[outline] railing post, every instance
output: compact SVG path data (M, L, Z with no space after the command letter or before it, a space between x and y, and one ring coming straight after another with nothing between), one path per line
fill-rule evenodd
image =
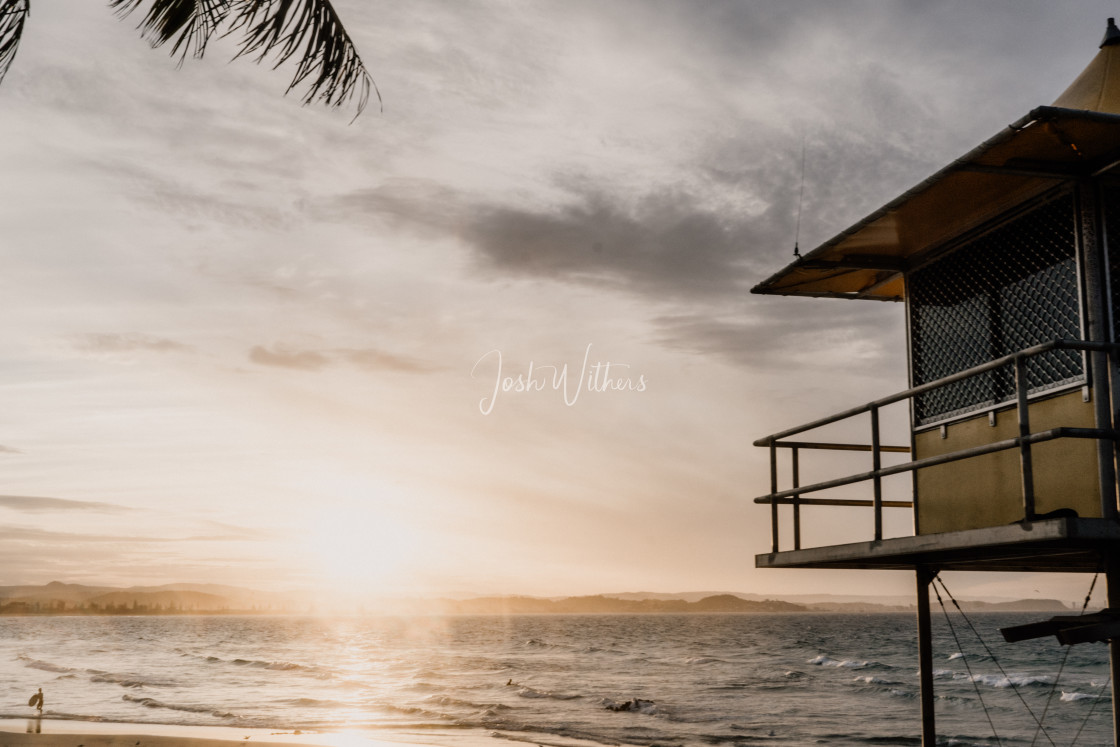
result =
M871 426L871 437L873 482L874 537L876 541L882 540L883 533L882 524L882 479L879 473L881 466L880 441L879 410L878 406L872 406L870 410Z
M1031 433L1030 428L1028 398L1028 385L1025 367L1025 358L1017 355L1014 359L1014 372L1017 397L1018 431L1021 468L1022 494L1024 513L1024 519L1029 522L1035 518L1035 502L1031 446L1027 438Z
M795 494L792 502L793 506L792 510L793 516L793 532L794 550L801 550L800 523L800 496ZM794 445L791 449L792 473L792 487L796 488L800 487L799 480L799 448Z
M772 553L779 553L778 501L772 496L778 492L777 469L777 448L775 443L772 439L769 446L770 456L770 470L771 476L770 483L771 505L772 541Z

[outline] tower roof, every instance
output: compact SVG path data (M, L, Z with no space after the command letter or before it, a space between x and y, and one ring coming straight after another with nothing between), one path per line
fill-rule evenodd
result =
M1120 114L1120 31L1117 27L1113 18L1109 18L1106 33L1096 56L1076 79L1054 102L1052 106L1074 109Z
M905 291L902 273L925 257L927 252L1066 181L1102 175L1120 166L1120 31L1111 18L1098 55L1053 105L1036 109L902 195L753 288L753 293L902 301Z

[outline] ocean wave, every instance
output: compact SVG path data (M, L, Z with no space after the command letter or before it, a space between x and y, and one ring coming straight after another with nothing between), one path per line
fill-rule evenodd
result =
M176 687L177 683L170 681L163 680L149 679L139 676L130 674L116 674L105 672L99 672L90 677L90 681L96 683L104 683L117 684L123 687L130 688L141 688L146 686L159 687Z
M1060 697L1060 701L1073 702L1084 700L1094 700L1099 697L1095 695L1077 692L1069 692L1063 691Z
M638 698L634 698L627 701L620 702L604 698L600 702L606 710L617 712L633 712L642 713L648 715L657 715L661 712L655 702L648 700Z
M69 667L31 658L20 654L18 659L24 661L27 668L56 673L64 676L56 679L74 678L80 674L90 674L90 682L116 684L130 688L138 688L146 686L166 687L177 686L174 682L149 678L134 674L117 674L98 669Z
M871 666L871 662L864 660L855 660L849 659L841 660L837 660L822 654L808 661L807 663L819 666L859 669Z
M511 710L510 706L504 704L492 703L478 703L449 696L430 696L425 702L448 707L457 707L484 712L494 712Z
M75 668L63 666L40 660L33 659L24 655L19 655L16 659L26 662L25 667L38 670L59 673L67 673L81 671Z
M964 658L964 654L960 652L956 652L949 655L948 660L954 660Z
M212 707L163 703L153 698L141 697L135 697L124 694L121 699L152 709L164 709L189 713L209 714L221 719L233 719L238 718L235 714L218 710Z
M690 666L697 665L702 665L716 663L724 663L723 660L713 657L706 657L703 656L699 657L690 657L685 660L685 664Z
M281 701L283 704L298 707L321 708L335 708L346 707L348 704L339 701L327 699L318 699L302 697L298 698L293 698Z
M902 683L885 679L877 676L860 676L853 679L853 681L873 685L898 685Z
M577 699L581 696L577 694L567 694L544 690L538 690L534 688L526 686L521 686L516 695L525 698L538 698L560 700L570 700Z
M287 661L275 661L255 660L243 659L239 658L228 662L240 666L245 666L269 670L282 671L300 670L315 671L318 667L311 667Z
M971 676L958 673L955 678L973 682L999 689L1013 688L1033 686L1048 686L1054 683L1055 677L1051 675L1028 675L976 674Z
M305 664L284 660L267 660L244 658L225 659L215 655L195 653L181 649L173 650L183 658L190 658L214 665L220 665L224 664L259 669L275 671L291 671L308 672L321 679L326 679L333 676L334 672L328 668L311 664Z

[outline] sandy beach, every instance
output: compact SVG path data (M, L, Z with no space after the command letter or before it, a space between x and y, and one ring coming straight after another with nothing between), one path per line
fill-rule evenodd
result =
M102 722L80 722L33 718L21 719L0 719L0 747L227 747L250 744L264 747L397 747L404 745L433 745L443 740L431 740L419 735L393 733L385 738L376 738L358 732L305 732L223 727L202 727ZM476 738L463 741L477 744L480 740Z
M177 736L125 735L53 734L5 733L0 734L0 747L45 746L56 747L229 747L240 744L246 744L246 740L205 739ZM260 742L253 740L248 743L263 745L284 745L291 747L292 743Z

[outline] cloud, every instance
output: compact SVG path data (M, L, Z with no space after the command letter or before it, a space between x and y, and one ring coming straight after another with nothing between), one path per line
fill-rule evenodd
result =
M632 207L598 192L580 193L574 202L549 212L496 206L479 208L463 234L485 266L509 273L612 286L649 296L671 298L736 294L747 290L745 249L749 244L750 226L735 216L726 216L699 204L693 195L683 192L667 191L646 196Z
M344 349L336 352L351 363L361 368L369 370L383 370L413 373L419 373L435 371L438 367L422 360L406 356L396 355L372 348L362 349Z
M77 543L115 543L130 544L214 542L236 542L268 539L269 536L252 530L232 528L220 533L210 533L180 537L171 537L100 534L57 531L25 526L8 526L0 529L0 540L20 542L51 543L65 543L69 545Z
M253 362L261 365L302 370L319 370L329 363L327 357L317 351L304 351L292 350L280 345L275 346L274 351L258 345L251 348L249 354L249 359Z
M88 352L105 353L140 351L166 352L191 350L190 346L165 338L136 333L121 334L117 333L90 333L76 336L76 344L78 348Z
M275 539L275 535L271 532L212 520L204 520L201 525L205 534L194 535L185 539L192 540L215 541L232 541L249 540L254 541Z
M749 288L750 253L768 222L737 208L707 204L704 195L681 188L667 188L637 196L615 196L585 184L569 184L563 204L532 206L481 200L441 185L394 182L334 199L321 210L336 216L342 213L373 215L419 234L458 238L466 244L480 273L495 278L518 276L612 288L658 299L687 299L741 294Z
M665 347L705 355L716 355L734 364L758 370L784 370L841 366L847 371L876 372L900 359L905 351L904 314L901 304L839 301L835 300L806 303L806 299L790 299L766 297L750 302L761 311L739 308L734 315L707 314L700 312L663 315L654 319L657 341Z
M0 540L18 542L51 543L63 543L69 545L76 543L161 543L171 541L166 538L118 535L102 535L86 533L63 532L30 527L10 526L0 529Z
M0 454L22 454L23 452L18 449L0 444Z
M410 373L424 373L439 370L439 367L417 358L395 354L374 348L319 350L299 350L278 344L271 350L262 346L255 346L250 350L249 357L252 362L262 365L313 371L335 365L342 360L363 369L371 371L392 371Z
M93 511L107 513L119 513L133 510L126 507L109 503L81 501L49 497L16 496L12 495L0 495L0 507L30 513L38 513L54 511Z

